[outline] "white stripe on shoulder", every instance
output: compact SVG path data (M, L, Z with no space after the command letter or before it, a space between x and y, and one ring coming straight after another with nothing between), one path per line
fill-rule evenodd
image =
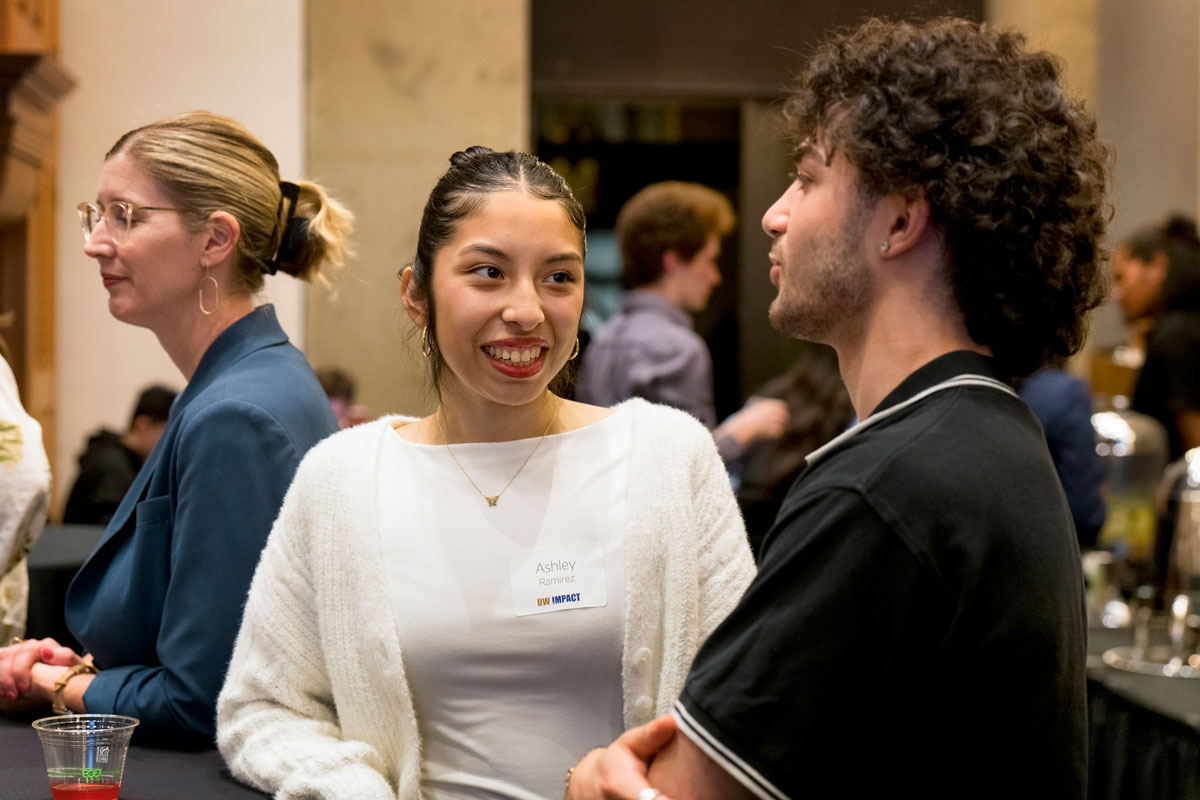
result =
M810 466L863 430L901 410L916 403L937 392L963 386L975 386L994 389L1010 395L1015 398L1020 397L1010 386L998 380L985 376L973 374L963 374L930 387L899 403L888 408L870 415L855 426L845 431L824 445L809 453L805 458L806 463Z
M684 707L678 699L673 706L672 713L676 720L681 731L712 760L756 796L765 800L789 800L788 796L782 792L752 767L730 750L704 729Z

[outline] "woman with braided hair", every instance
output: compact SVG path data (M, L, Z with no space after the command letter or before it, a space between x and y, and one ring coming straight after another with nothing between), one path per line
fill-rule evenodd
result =
M575 356L584 291L584 212L559 174L529 154L474 147L456 154L426 203L413 260L400 276L403 303L420 336L439 405L423 419L391 417L343 431L314 448L298 469L255 576L218 711L218 745L234 776L281 799L497 798L536 800L561 793L563 773L583 750L668 708L700 643L734 605L755 570L726 472L707 428L687 413L634 398L611 409L573 402L560 395L563 371Z

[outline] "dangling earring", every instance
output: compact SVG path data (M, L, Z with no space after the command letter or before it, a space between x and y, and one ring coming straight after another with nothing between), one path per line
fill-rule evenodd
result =
M573 360L579 356L580 350L580 341L577 336L572 354L569 358L569 360Z
M430 339L428 327L423 327L421 334L421 353L428 359L432 353L432 344Z
M211 315L216 312L219 306L219 285L216 279L210 275L210 267L205 266L206 274L201 282L199 290L199 303L200 309L204 315ZM214 296L212 309L206 308L203 295L205 284L211 282Z

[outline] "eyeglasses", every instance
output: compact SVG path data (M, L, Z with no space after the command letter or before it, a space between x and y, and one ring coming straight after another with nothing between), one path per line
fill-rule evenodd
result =
M124 201L115 201L105 206L105 204L85 202L78 204L77 209L85 242L88 240L101 220L107 223L109 235L116 243L123 243L127 239L134 220L135 212L164 210L169 211L181 211L175 208L138 206Z

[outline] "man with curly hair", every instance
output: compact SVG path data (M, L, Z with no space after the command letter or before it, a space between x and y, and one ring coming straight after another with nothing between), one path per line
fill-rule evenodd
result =
M1038 423L1007 383L1084 342L1086 313L1104 299L1105 149L1096 138L1094 119L1064 93L1054 58L1025 50L1022 37L961 20L941 19L917 24L870 21L819 46L786 109L796 142L796 179L762 219L772 240L770 278L779 289L769 317L781 333L831 344L861 424L813 454L763 542L758 575L741 602L701 648L673 714L628 732L612 746L587 755L567 783L575 800L603 797L671 798L926 797L1085 797L1085 629L1079 556L1069 511Z

